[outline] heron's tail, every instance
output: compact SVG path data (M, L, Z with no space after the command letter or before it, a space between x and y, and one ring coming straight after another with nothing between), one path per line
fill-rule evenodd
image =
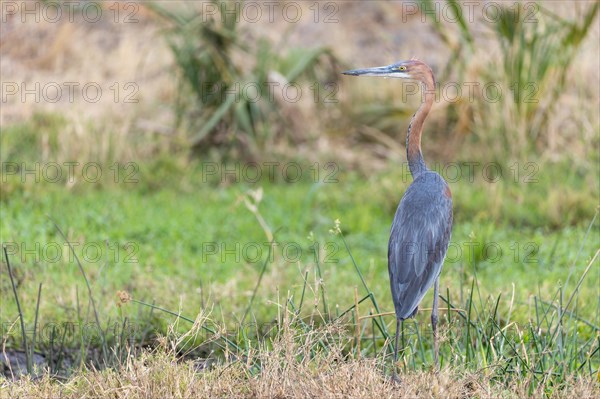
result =
M412 313L405 317L399 317L400 320L405 320L411 318L415 316L418 310L418 305L417 305Z

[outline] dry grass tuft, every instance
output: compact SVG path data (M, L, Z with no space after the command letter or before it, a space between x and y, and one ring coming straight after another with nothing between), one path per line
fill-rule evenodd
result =
M66 383L57 382L46 376L36 381L27 378L14 382L3 381L2 398L47 397L76 398L187 398L210 397L260 398L307 397L334 398L488 398L540 397L555 398L591 398L600 396L600 386L591 379L570 379L566 386L547 391L539 390L529 397L526 385L516 381L510 386L495 385L480 372L461 372L455 369L444 369L439 374L429 371L412 372L402 375L402 385L394 385L382 372L376 360L370 359L339 361L331 358L308 362L288 360L284 351L272 351L261 354L270 361L265 370L257 376L251 376L243 364L238 362L220 365L208 371L198 370L194 362L178 362L173 356L163 353L147 353L136 359L132 359L119 370L90 371L79 375Z
M295 318L286 312L282 326L276 338L255 350L256 360L251 356L243 361L224 361L207 369L204 362L196 360L181 361L176 355L176 345L167 345L161 349L144 352L138 357L130 356L119 369L91 370L78 373L68 382L59 382L46 375L37 380L27 377L16 381L0 380L3 398L46 397L77 398L189 398L207 397L268 398L310 397L321 398L510 398L518 397L571 398L591 398L600 396L600 385L590 377L580 378L568 377L562 386L543 385L532 393L528 388L529 379L522 379L515 375L508 376L504 382L496 382L488 369L473 371L447 366L438 373L431 369L401 373L401 385L394 384L386 373L382 357L355 359L346 354L343 350L351 338L331 340L342 335L341 325L334 323L321 327L302 330L294 328ZM248 366L258 359L262 370ZM326 349L318 347L320 342L329 342Z

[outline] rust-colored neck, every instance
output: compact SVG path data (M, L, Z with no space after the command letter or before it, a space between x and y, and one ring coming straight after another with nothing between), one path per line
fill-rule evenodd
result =
M435 81L432 73L429 69L428 73L424 74L421 80L423 93L422 97L424 98L419 108L413 116L409 125L406 139L407 157L410 171L414 179L415 179L422 173L428 169L424 161L421 150L421 138L424 122L433 104L435 96Z

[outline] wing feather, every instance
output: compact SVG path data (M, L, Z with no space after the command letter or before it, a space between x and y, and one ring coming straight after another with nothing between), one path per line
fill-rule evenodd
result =
M411 185L400 202L393 221L388 249L388 265L391 288L397 318L405 319L414 315L420 302L437 277L439 276L449 243L452 224L452 203L447 185L439 175L433 172L429 172L419 176Z

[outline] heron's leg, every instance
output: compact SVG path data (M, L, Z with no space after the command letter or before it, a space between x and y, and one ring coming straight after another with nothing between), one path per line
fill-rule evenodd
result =
M396 383L400 383L400 379L397 374L396 367L397 369L398 349L400 328L401 324L401 320L397 317L396 330L395 340L394 351L394 358L392 374L392 381Z
M433 307L431 317L432 328L433 332L434 348L434 358L436 369L438 371L440 366L439 363L439 347L437 331L438 313L439 288L439 277L437 277L434 284L434 292Z

